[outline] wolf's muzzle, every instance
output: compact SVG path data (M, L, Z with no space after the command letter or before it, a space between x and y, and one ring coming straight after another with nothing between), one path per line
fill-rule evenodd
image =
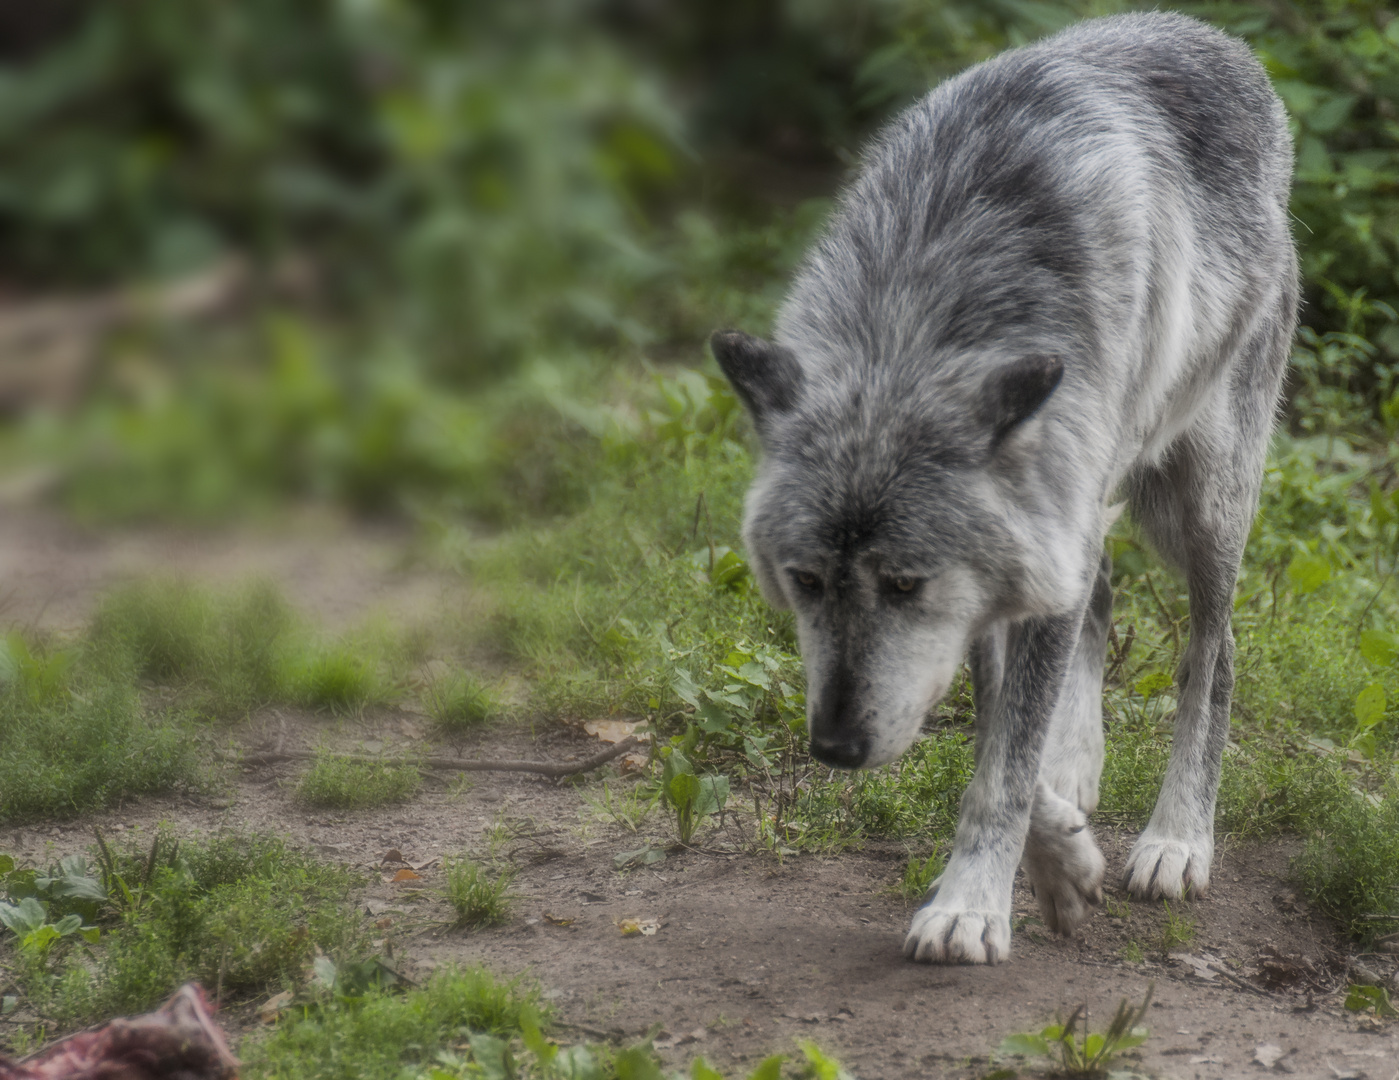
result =
M855 769L860 767L868 757L869 749L869 739L863 734L847 735L840 733L828 735L813 732L810 742L810 750L813 757L822 764L845 769Z

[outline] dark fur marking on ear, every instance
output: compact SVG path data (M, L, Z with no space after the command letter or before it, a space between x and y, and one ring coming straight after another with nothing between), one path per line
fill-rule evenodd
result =
M740 398L748 408L756 424L761 427L772 413L788 411L795 405L803 384L803 372L794 354L784 347L736 330L723 330L713 333L710 343L714 356Z
M983 419L992 426L992 442L993 448L1037 410L1058 386L1064 373L1064 362L1057 356L1031 355L1008 364L991 374L985 381L982 408Z

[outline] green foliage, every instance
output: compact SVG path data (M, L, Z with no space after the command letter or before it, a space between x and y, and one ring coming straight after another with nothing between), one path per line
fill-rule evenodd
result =
M481 968L448 968L435 972L421 987L399 994L371 990L358 1000L333 1000L284 1021L267 1039L250 1043L243 1051L250 1074L276 1080L397 1080L406 1075L436 1080L435 1069L444 1054L457 1067L466 1064L451 1051L464 1043L501 1059L498 1043L481 1042L483 1036L499 1041L520 1033L525 1011L540 1015L539 991L522 987L518 981L502 982Z
M104 807L138 795L170 791L180 785L197 786L204 780L199 751L184 717L171 713L147 714L141 707L129 670L111 670L90 651L74 662L74 672L60 681L24 674L0 684L0 823L66 816Z
M677 121L657 89L578 11L544 3L448 6L393 0L347 5L321 1L289 7L267 0L237 6L157 0L134 6L80 8L71 28L29 61L0 68L6 106L0 113L0 153L8 162L0 207L8 273L43 279L89 280L180 271L232 250L312 258L325 286L350 299L401 296L405 325L417 326L456 371L481 372L515 359L523 346L569 333L636 336L616 301L658 266L638 244L638 196L666 183L674 168Z
M911 855L906 864L900 880L894 890L907 904L920 904L926 897L933 883L942 873L945 866L945 857L941 851L936 851L923 858Z
M8 890L32 888L55 898L46 902L29 895L16 905L34 949L22 972L21 990L36 1010L64 1025L148 1010L191 977L236 997L295 982L318 949L339 957L365 947L355 914L339 905L356 879L346 871L326 866L267 837L228 835L203 843L176 844L158 837L147 856L130 849L114 852L103 844L101 881L92 875L81 855L69 858L45 875L14 869L6 876ZM50 924L39 924L64 906L86 905L103 931L81 925L85 916L73 912ZM85 955L53 947L74 932L85 942Z
M1387 989L1381 986L1355 985L1349 985L1344 1005L1347 1010L1355 1012L1371 1012L1377 1019L1399 1019L1399 1012L1392 1004Z
M1399 925L1399 785L1392 781L1376 792L1348 790L1345 797L1311 823L1305 848L1294 865L1308 899L1341 921L1352 935L1367 942Z
M729 793L728 777L711 775L697 776L692 763L679 749L668 747L663 750L663 764L660 788L662 800L674 814L680 843L686 846L690 843L696 829L703 819L724 809Z
M514 871L508 868L493 873L479 862L466 857L444 860L444 868L447 878L446 898L456 914L456 925L463 928L476 929L500 923L508 919L511 898L509 888L514 878Z
M340 809L364 809L405 802L414 798L421 785L421 773L412 761L370 760L339 755L319 749L313 763L297 784L296 798L307 805Z
M142 679L189 687L196 709L217 716L233 719L282 694L282 660L294 629L293 616L280 594L268 583L255 583L220 598L187 582L155 580L125 587L104 598L88 634L95 648L127 658Z
M440 730L447 733L460 734L475 728L500 715L501 705L497 696L488 685L469 673L455 673L438 679L427 687L424 696L424 705Z
M1080 1038L1075 1036L1078 1024L1085 1019L1086 1006L1079 1005L1066 1023L1050 1025L1038 1033L1025 1033L1007 1036L997 1050L1001 1055L1039 1058L1058 1058L1062 1074L1070 1076L1100 1076L1120 1052L1143 1044L1149 1037L1149 1031L1140 1024L1148 1009L1155 983L1149 985L1141 1005L1133 1007L1124 997L1107 1029L1103 1034L1090 1034L1085 1026Z

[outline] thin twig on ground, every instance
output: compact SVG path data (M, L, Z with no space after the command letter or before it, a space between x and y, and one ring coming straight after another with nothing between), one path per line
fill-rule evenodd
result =
M494 761L436 757L414 759L406 756L404 761L416 764L421 768L463 771L496 771L533 773L554 778L561 778L590 771L644 745L643 740L630 736L582 761L567 763L509 760ZM245 766L260 766L292 761L314 760L319 754L311 751L276 751L245 754L240 759ZM335 756L354 761L371 762L384 762L391 759L380 756L347 754Z

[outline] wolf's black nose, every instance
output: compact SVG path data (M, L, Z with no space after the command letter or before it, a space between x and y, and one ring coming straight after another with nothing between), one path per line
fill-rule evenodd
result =
M859 768L868 756L868 740L862 736L852 737L828 737L813 733L810 744L810 752L817 761L830 766L848 769Z

